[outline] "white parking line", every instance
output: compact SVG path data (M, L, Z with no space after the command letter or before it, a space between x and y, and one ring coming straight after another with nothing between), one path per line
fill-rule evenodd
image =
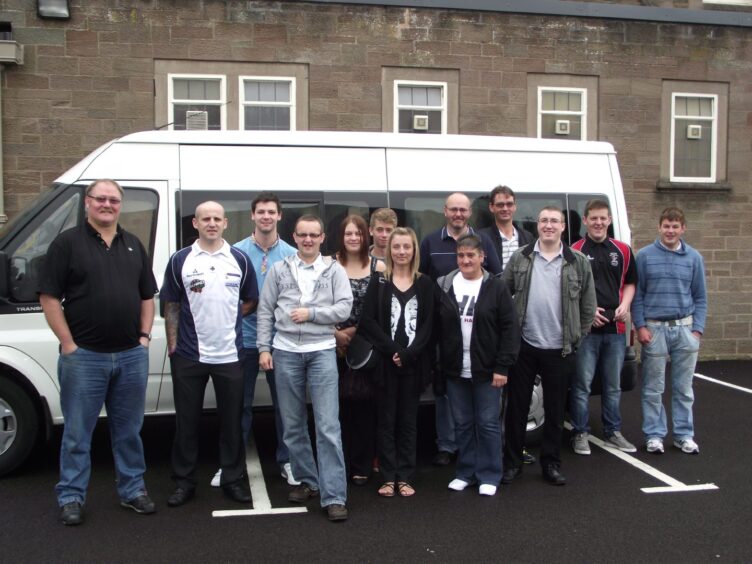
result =
M250 483L254 509L236 510L219 510L211 512L213 517L252 516L263 515L280 514L307 513L306 507L297 507L273 508L268 495L258 453L254 442L246 448L246 462L248 478Z
M629 454L609 446L602 440L592 435L588 435L588 441L654 478L659 481L663 482L667 486L640 488L643 493L670 493L705 490L715 490L720 489L714 484L710 483L706 484L688 485L662 472ZM571 423L565 422L565 428L572 430Z
M734 389L744 392L752 394L752 389L747 388L743 387L720 380L700 374L695 372L694 377L702 379L711 382Z

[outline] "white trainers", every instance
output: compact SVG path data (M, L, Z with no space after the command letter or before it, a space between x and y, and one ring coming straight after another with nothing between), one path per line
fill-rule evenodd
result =
M699 454L699 447L695 441L691 437L686 439L674 439L673 443L674 447L680 449L683 453L690 454Z
M631 443L618 431L613 431L615 432L606 439L606 445L610 447L615 448L624 452L632 453L637 451L636 447Z
M448 485L448 489L455 491L462 491L467 488L471 484L468 482L460 479L454 478Z
M588 440L588 433L583 432L581 433L576 433L572 439L572 445L573 449L576 454L585 455L590 455L591 451Z
M220 468L215 474L212 479L210 483L212 487L220 487L221 477L222 470Z
M648 453L659 454L664 454L664 448L663 441L659 438L649 438L646 443L646 449Z
M281 470L281 477L286 480L288 484L292 486L296 486L301 484L301 482L295 479L292 472L291 467L291 462L287 462L282 465Z
M497 486L490 484L481 484L479 487L479 494L483 496L494 496L497 491Z

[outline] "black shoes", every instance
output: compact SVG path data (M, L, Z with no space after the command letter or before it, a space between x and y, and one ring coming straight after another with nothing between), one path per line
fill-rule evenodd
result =
M288 497L288 502L298 503L302 503L306 502L310 498L317 497L319 494L318 490L311 489L307 484L301 484L296 486L289 492Z
M81 503L77 502L71 502L62 506L61 511L61 520L64 525L69 526L78 525L83 522L83 509Z
M252 503L252 498L250 488L246 479L245 478L230 484L222 486L224 494L229 498L240 503Z
M544 466L542 474L544 479L550 483L557 486L562 486L566 484L566 479L559 469L558 465L554 464L549 464Z
M448 466L452 461L454 454L446 451L440 451L432 458L432 464L435 466Z
M155 504L146 493L127 501L121 500L120 504L122 507L131 509L137 513L142 514L152 514L156 512L156 508Z
M176 507L180 506L184 504L194 497L195 493L195 489L186 489L181 487L177 487L170 496L167 501L167 505L170 507Z
M326 508L328 520L334 522L347 520L348 516L348 511L345 505L339 504L332 504L325 507Z
M510 484L513 480L522 477L522 468L509 467L504 470L501 480L501 484Z

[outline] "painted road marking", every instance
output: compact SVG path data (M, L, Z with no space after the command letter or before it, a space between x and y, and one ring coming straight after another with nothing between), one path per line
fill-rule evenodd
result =
M695 377L724 386L741 391L752 394L752 389L747 388L733 384L720 380L697 373L694 374Z
M211 512L213 517L254 516L261 515L307 513L306 507L295 507L273 508L268 495L258 453L254 442L246 448L246 462L248 478L250 483L254 509L228 510L219 510Z
M667 486L640 488L645 493L671 493L691 491L710 490L715 490L720 489L714 484L710 483L706 484L688 485L660 471L655 468L631 455L620 450L609 446L602 440L592 435L588 435L588 441L654 478L659 481L663 482ZM572 427L569 422L565 422L565 427L572 431Z

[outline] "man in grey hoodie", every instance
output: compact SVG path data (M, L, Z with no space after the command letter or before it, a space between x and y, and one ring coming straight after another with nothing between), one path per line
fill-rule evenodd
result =
M346 498L347 486L338 412L338 375L335 351L335 325L346 320L350 314L353 298L347 274L340 264L320 254L320 247L324 239L323 222L313 215L304 215L297 220L293 236L298 249L297 253L273 265L266 278L257 312L257 346L260 354L259 363L262 370L275 370L278 401L284 429L284 440L289 452L293 475L302 483L289 491L289 502L302 503L319 495L331 521L347 520ZM314 414L317 446L318 468L314 459L307 422L306 387L309 391Z

